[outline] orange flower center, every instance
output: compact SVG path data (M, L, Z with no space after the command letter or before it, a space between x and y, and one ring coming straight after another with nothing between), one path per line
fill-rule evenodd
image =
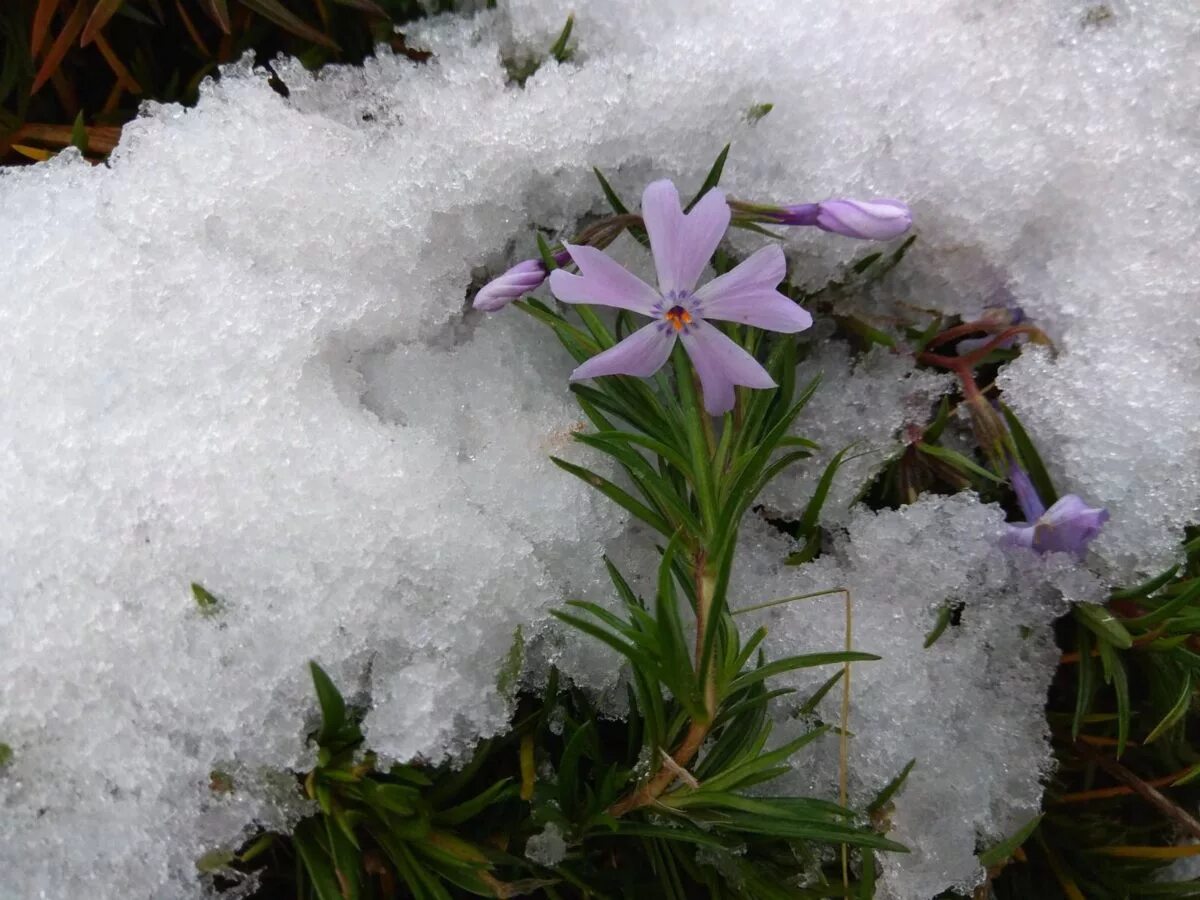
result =
M670 323L677 332L682 330L684 326L692 322L692 318L689 312L680 306L674 306L664 314L665 320Z

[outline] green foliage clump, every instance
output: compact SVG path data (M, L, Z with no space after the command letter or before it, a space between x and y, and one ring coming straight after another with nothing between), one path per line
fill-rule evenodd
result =
M364 749L359 710L349 707L323 670L313 663L312 674L322 712L321 727L310 736L318 748L317 766L298 780L320 811L300 822L291 835L258 835L239 853L204 861L218 886L251 873L259 880L258 898L503 897L525 895L548 898L641 897L657 892L673 900L702 896L731 899L749 896L781 900L842 895L843 888L827 846L842 843L861 849L868 869L874 867L868 851L902 849L858 822L849 811L825 801L744 795L744 789L787 771L783 761L831 727L818 724L801 737L770 752L762 752L770 730L765 709L772 695L758 679L725 710L696 779L684 773L680 785L648 814L614 816L612 807L647 777L646 724L632 696L629 719L613 720L600 716L585 693L560 684L555 672L541 694L522 693L509 733L481 743L465 766L394 765L381 771L373 754ZM560 856L530 851L544 833L562 837Z

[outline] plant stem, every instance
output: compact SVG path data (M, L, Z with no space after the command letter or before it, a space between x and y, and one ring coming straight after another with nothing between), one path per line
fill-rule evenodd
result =
M678 776L672 768L662 766L654 777L644 783L608 808L608 814L617 818L642 807L653 804ZM695 757L708 734L709 724L692 721L683 740L670 756L678 768L686 768Z
M1076 753L1089 762L1093 762L1113 777L1127 785L1137 794L1177 824L1180 828L1194 838L1200 838L1200 822L1164 795L1148 782L1142 779L1116 760L1102 755L1078 740L1074 747Z
M696 594L696 636L695 663L698 673L702 668L702 657L706 641L715 590L716 576L707 566L704 553L696 555L694 574ZM716 716L717 694L716 667L710 663L707 668L704 687L704 700L708 723L714 721Z
M697 755L715 720L717 709L717 683L715 666L710 665L705 679L704 692L705 720L692 720L682 741L670 755L675 766L662 766L652 778L610 806L606 812L616 818L655 802L677 778L677 770L686 768ZM708 629L717 576L709 569L704 551L694 557L693 567L696 602L696 627L695 664L698 672Z

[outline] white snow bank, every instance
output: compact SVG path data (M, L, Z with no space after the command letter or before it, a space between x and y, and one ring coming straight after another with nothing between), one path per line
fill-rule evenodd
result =
M565 392L566 356L515 313L478 322L461 315L472 271L532 253L532 224L560 231L600 205L590 169L598 164L628 199L658 175L695 187L723 143L736 140L723 183L738 197L794 201L880 193L912 201L923 238L888 300L963 311L1007 290L1062 342L1057 363L1030 354L1005 376L1006 397L1035 433L1060 484L1113 513L1096 550L1120 574L1159 567L1200 504L1197 426L1196 111L1188 88L1200 39L1190 2L1082 6L1041 0L991 7L972 2L614 2L578 8L576 64L545 66L520 89L507 85L500 54L549 47L569 5L529 1L468 20L442 19L417 34L436 54L424 67L391 58L311 77L294 64L276 66L292 91L286 102L245 67L228 72L194 110L157 106L128 128L107 169L69 160L0 173L0 388L0 736L16 753L0 780L0 863L9 897L177 897L196 891L194 859L235 837L252 816L275 821L287 810L253 785L255 771L305 764L302 717L311 710L305 660L318 657L348 690L368 678L370 742L385 755L441 754L505 721L494 673L519 623L532 627L567 593L603 595L594 554L624 528L615 510L545 462L579 419ZM1045 759L1035 695L1050 663L1044 634L1017 649L1001 616L964 617L954 671L992 640L1039 661L1014 697L999 675L931 681L937 647L899 665L906 696L862 694L855 715L896 746L856 769L865 786L930 745L921 728L955 727L940 704L985 716L978 692L989 689L1011 732L958 806L966 827L953 842L918 779L939 777L936 758L919 770L895 817L906 839L945 851L890 862L889 887L897 897L969 877L971 832L998 833L1036 803L1036 765L1006 774L1003 759ZM862 578L861 646L890 597L886 561L847 552L809 572L772 575L784 593ZM789 247L798 279L817 283L862 246L831 235L796 233ZM995 513L948 503L938 534L995 525ZM976 531L956 553L921 543L950 572L984 558ZM881 524L901 544L911 517L853 517L849 539ZM200 617L188 592L194 579L225 599L217 617ZM214 797L207 784L214 767L248 773L232 797ZM886 444L895 389L861 427ZM811 640L801 620L775 635L780 650ZM1024 615L1036 626L1062 602L1050 598ZM755 126L743 114L764 101L776 108ZM933 724L893 725L900 708Z

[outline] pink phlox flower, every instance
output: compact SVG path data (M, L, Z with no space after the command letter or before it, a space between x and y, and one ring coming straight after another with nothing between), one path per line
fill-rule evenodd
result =
M550 289L561 302L608 306L645 315L653 320L617 344L583 363L571 375L572 381L609 375L651 376L667 362L677 340L682 342L700 379L705 409L710 415L720 415L733 408L736 385L765 390L777 385L756 359L707 320L735 322L782 333L796 333L812 326L812 316L776 289L786 274L786 261L779 245L764 246L729 272L697 288L701 274L730 224L731 212L722 190L710 189L687 215L683 212L677 190L671 182L663 179L648 185L643 194L642 212L657 273L658 288L653 288L596 248L565 245L581 274L575 275L559 269L550 274Z
M1097 536L1109 518L1109 512L1103 508L1091 508L1077 495L1070 494L1062 496L1047 510L1024 470L1015 465L1010 468L1010 478L1020 506L1028 521L1008 525L1007 539L1012 544L1025 547L1042 554L1053 552L1067 552L1081 559L1086 553L1088 544Z

